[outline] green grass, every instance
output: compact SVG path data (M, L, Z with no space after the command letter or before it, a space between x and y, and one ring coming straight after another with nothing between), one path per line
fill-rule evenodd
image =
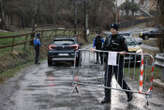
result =
M23 31L21 32L0 32L0 37L10 36L14 35L12 36L16 35L19 35L25 33ZM0 39L0 45L6 45L11 44L13 40L13 38L7 38L5 39ZM15 41L15 42L24 40L26 38L22 37L18 37L20 38L16 38L14 39Z
M0 76L0 83L1 83L10 78L15 76L17 72L18 73L22 68L24 68L31 65L32 63L33 62L29 62L24 64L14 67L16 68L13 68L1 73Z
M4 46L11 45L13 41L12 40L14 39L0 39L0 46ZM0 51L0 56L6 54L7 52L11 52L12 48L13 47L7 47L9 48L0 49L1 53ZM19 37L21 38L15 38L14 42L15 40L15 43L17 43L25 41L25 38L24 37ZM12 49L14 49L18 51L19 51L21 47L23 50L24 46L25 45L18 45L20 46L16 46ZM29 38L28 39L29 41Z
M0 39L0 45L6 45L11 44L13 39L12 38L8 38L6 39ZM4 36L2 37L6 36L17 35L21 33L15 32L0 32L0 37ZM22 38L19 38L20 41ZM18 40L16 39L15 39L16 41Z
M0 71L3 71L1 72L0 73L0 82L2 82L10 78L15 76L22 68L32 65L34 62L34 51L32 47L28 48L27 49L24 53L24 50L21 47L17 48L18 50L14 51L18 54L13 53L9 54L6 54L6 56L2 56L0 60L1 61L0 65L1 65ZM45 59L47 57L46 52L47 54L47 50L46 49L42 47L41 50L42 54L40 55L40 59L41 61ZM3 62L5 63L2 63Z
M24 36L22 37L18 37L14 39L13 38L1 39L0 40L0 46L3 46L12 45L13 39L15 43L18 43L23 42L27 40L30 40L31 38L29 34L28 37ZM9 52L11 52L12 48L13 47L7 47L9 48L0 49L0 56L1 56ZM24 45L18 45L20 46L15 46L14 49L18 51L20 50L21 52L23 48L24 50ZM50 32L45 32L44 36L45 38L48 37ZM9 33L3 33L3 35L11 35L10 31ZM18 35L18 33L13 34L15 33L11 34L14 35L16 35L14 34ZM30 43L27 43L27 47L29 44ZM1 34L2 36L2 33Z
M18 32L0 32L0 37L3 36L7 36L21 34Z

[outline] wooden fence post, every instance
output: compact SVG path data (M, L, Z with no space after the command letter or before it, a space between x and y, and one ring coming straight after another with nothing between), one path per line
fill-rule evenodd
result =
M50 33L48 36L49 39L48 40L50 41L52 37L53 39L53 31L48 33Z
M57 29L55 29L55 38L57 35Z
M13 52L14 48L15 41L15 37L13 37L12 42L11 52Z
M66 36L66 30L64 30L64 36Z
M40 40L42 44L43 39L44 39L43 35L43 31L40 31Z
M27 45L28 35L25 36L24 47L24 52L26 49Z
M56 37L56 28L54 31L54 37Z

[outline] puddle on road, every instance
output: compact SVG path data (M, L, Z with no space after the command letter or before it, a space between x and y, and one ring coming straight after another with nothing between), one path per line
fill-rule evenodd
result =
M47 71L46 73L47 77L54 77L54 71Z
M163 105L159 103L158 104L156 103L151 102L148 104L155 106L156 107L160 107L164 108L164 105Z
M46 76L49 77L61 77L66 75L70 75L68 76L72 75L73 69L67 68L63 68L61 69L55 69L50 71L46 71Z

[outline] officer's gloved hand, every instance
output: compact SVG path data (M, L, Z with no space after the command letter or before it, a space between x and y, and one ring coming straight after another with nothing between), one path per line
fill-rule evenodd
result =
M91 48L90 51L93 52L97 49L94 48Z
M128 53L124 51L120 51L122 52L119 52L119 54L124 55Z

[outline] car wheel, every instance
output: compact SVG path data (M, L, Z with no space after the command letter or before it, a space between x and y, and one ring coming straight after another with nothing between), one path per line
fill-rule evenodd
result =
M52 61L49 57L48 62L48 66L52 66Z

